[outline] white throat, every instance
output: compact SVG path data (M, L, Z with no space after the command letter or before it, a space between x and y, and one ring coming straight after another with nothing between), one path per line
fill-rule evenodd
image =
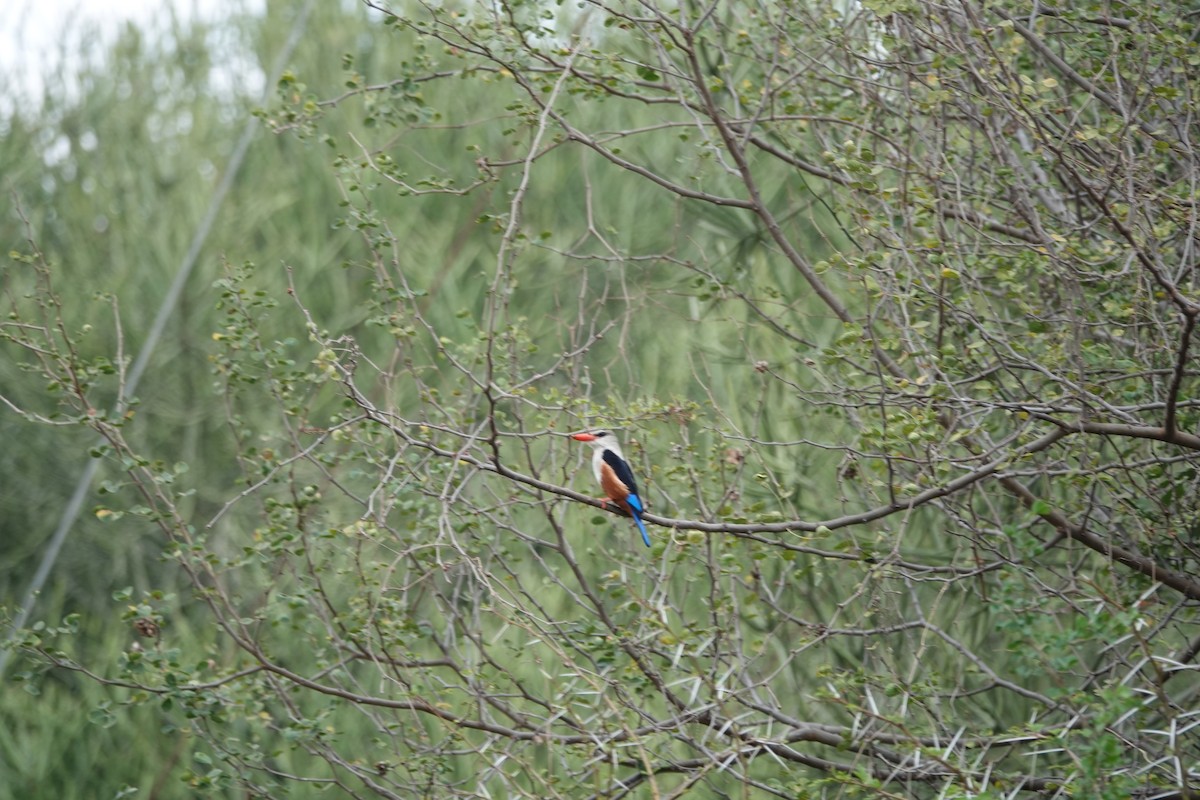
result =
M592 465L595 478L599 482L601 479L605 451L611 452L624 462L623 454L619 443L610 435L601 440L596 440L588 443L593 446L593 452Z

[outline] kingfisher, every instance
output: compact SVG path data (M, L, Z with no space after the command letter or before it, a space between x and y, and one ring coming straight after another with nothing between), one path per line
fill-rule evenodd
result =
M592 463L594 474L608 498L632 516L647 547L652 545L641 515L644 508L632 470L622 454L620 445L613 434L604 430L597 431L574 434L572 438L590 444L594 451Z

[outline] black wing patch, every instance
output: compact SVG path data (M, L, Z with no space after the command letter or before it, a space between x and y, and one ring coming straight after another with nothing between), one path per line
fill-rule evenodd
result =
M602 456L604 463L608 465L613 471L617 478L629 489L630 493L641 496L638 488L631 469L626 461L619 457L611 450L605 449Z

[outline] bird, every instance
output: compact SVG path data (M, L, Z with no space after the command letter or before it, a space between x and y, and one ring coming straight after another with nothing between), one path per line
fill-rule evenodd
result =
M619 442L613 434L604 430L573 434L574 439L591 445L594 451L592 463L594 474L608 499L627 512L634 520L647 547L652 545L642 517L644 506L631 468L623 456Z

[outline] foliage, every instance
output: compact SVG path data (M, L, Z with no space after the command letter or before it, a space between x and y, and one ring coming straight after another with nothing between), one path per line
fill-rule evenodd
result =
M330 155L321 180L341 199L339 293L231 255L219 282L209 356L236 466L190 463L140 443L132 420L102 411L122 387L118 359L85 349L35 234L14 267L33 299L13 294L4 336L51 386L51 400L21 399L25 412L97 432L115 469L99 516L156 529L193 602L176 604L166 590L122 597L128 622L150 641L107 661L75 652L73 625L25 632L19 644L50 676L76 671L118 691L126 704L159 708L201 741L182 777L194 791L299 797L325 789L350 796L1185 797L1195 794L1197 546L1196 262L1195 41L1176 26L1177 9L1126 5L1030 10L1007 3L943 5L915 1L854 4L466 4L384 10L365 34L391 49L345 55L342 88L309 85L324 74L285 73L265 124ZM620 429L649 499L654 545L645 552L625 519L598 512L583 454L560 434L600 424ZM177 635L177 616L215 623L216 639Z

